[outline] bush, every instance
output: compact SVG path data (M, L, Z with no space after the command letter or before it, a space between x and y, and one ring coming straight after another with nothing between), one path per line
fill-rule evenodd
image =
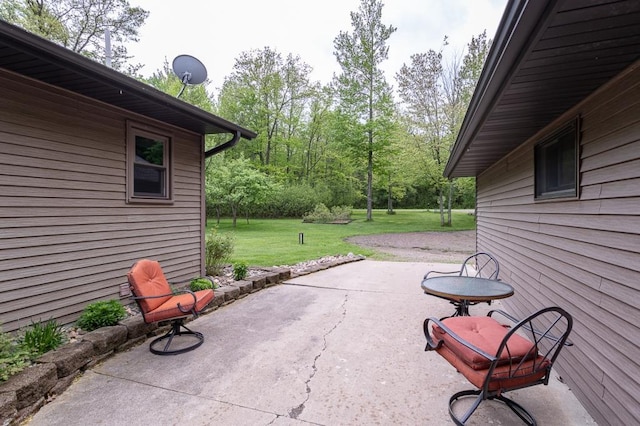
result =
M107 301L101 301L92 303L87 306L81 315L76 324L85 331L92 331L101 327L118 325L117 324L120 320L124 319L127 315L125 308L116 300L111 300Z
M239 280L243 280L247 275L248 271L248 267L246 263L242 262L237 262L233 264L233 272L234 280L239 281Z
M309 212L303 216L303 222L320 223L326 223L330 221L332 217L329 209L321 202L314 207L313 211Z
M39 322L31 324L30 328L25 331L21 343L24 349L30 353L33 358L35 358L47 352L55 349L62 345L65 341L65 334L61 326L54 320L50 320L45 323Z
M287 186L281 190L273 192L260 206L256 206L251 209L251 213L257 217L270 218L296 217L300 217L306 212L310 211L315 204L328 202L328 196L320 190L304 184L298 185L293 184Z
M209 279L205 278L195 278L190 281L190 285L189 286L190 290L194 292L202 290L210 289L214 289L214 285Z
M217 232L217 228L213 228L206 238L205 247L205 264L206 274L209 275L215 276L220 274L224 266L229 260L232 254L234 246L233 236L229 234L220 234Z
M348 206L334 206L331 210L321 203L315 206L314 210L304 215L303 220L304 222L319 223L327 223L339 220L343 221L346 220L350 220L352 209Z

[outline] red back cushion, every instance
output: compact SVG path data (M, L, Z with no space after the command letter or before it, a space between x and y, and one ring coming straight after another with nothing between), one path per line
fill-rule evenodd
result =
M144 297L166 295L166 297L160 297L148 299L142 299L138 301L141 308L145 313L153 310L167 301L173 295L169 284L166 279L158 262L150 260L144 259L135 263L127 275L130 285L135 296Z
M443 323L462 339L492 356L496 356L500 344L509 330L493 318L486 316L461 316L444 319ZM437 340L444 340L444 344L465 363L475 370L489 369L490 362L487 358L466 347L458 342L436 325L433 326L433 337ZM516 363L525 357L530 358L538 355L533 347L533 343L519 335L515 334L510 337L508 342L499 357L498 365L509 362L509 358Z

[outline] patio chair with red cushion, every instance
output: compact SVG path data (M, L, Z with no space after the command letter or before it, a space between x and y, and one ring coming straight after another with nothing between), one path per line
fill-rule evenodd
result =
M193 292L186 290L173 292L158 262L152 260L144 259L134 263L127 275L133 297L139 307L146 323L152 323L166 321L171 321L171 329L164 335L153 340L150 344L150 351L155 354L162 355L173 355L183 353L195 349L203 343L205 337L199 332L194 332L184 325L185 318L190 316L195 317L214 299L214 291L210 289Z
M449 400L449 412L452 419L457 425L464 425L481 403L486 400L497 400L503 402L525 422L530 425L536 425L535 418L522 406L503 395L509 391L542 384L547 386L552 367L563 347L572 345L567 340L572 327L572 317L560 307L549 307L534 313L521 321L502 311L496 310L489 312L487 316L460 316L443 319L429 318L424 321L424 332L427 340L426 351L434 350L443 357L477 389L467 390L455 393ZM453 409L458 399L476 396L475 400L469 409L461 416ZM509 324L498 322L492 315L498 314L505 318Z

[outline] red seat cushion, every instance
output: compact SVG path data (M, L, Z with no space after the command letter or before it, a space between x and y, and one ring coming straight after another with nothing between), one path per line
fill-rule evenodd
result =
M541 379L547 374L547 368L550 364L549 360L539 355L536 359L532 359L525 361L520 365L519 363L511 364L507 363L496 367L491 376L488 386L488 391L497 391L501 389L508 389L522 387ZM478 370L471 367L446 346L442 345L437 351L443 357L475 386L481 390L487 377L489 369Z
M154 310L144 313L145 322L149 323L183 317L190 314L182 312L183 311L190 310L194 307L194 299L191 294L187 293L173 296L159 306ZM195 307L195 312L198 313L208 305L214 299L214 292L210 289L198 291L194 293L196 298ZM182 310L178 306L179 303Z
M444 319L443 323L462 339L467 342L492 356L496 356L500 344L509 330L493 318L486 316L461 316ZM477 370L481 370L489 368L491 361L474 351L466 347L454 339L435 324L433 330L434 341L443 340L445 346L471 368ZM519 335L515 334L510 337L508 342L499 357L498 366L511 360L519 361L526 357L531 358L537 356L534 346L530 341Z

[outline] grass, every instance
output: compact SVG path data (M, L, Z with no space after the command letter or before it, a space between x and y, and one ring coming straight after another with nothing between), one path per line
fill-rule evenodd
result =
M455 231L475 229L475 217L464 212L452 212L453 227L440 227L440 213L426 210L396 210L396 215L387 215L385 210L373 210L373 221L366 222L366 210L353 210L352 222L346 225L302 223L302 219L250 219L248 225L245 219L238 218L236 229L233 228L231 219L221 219L218 229L219 233L233 233L235 241L235 247L231 257L233 262L244 262L250 266L292 265L297 263L330 255L362 254L370 258L384 258L373 250L364 248L345 242L345 238L352 236L391 233L438 231ZM207 227L216 227L216 219L209 219ZM304 234L304 244L299 243L299 233Z

